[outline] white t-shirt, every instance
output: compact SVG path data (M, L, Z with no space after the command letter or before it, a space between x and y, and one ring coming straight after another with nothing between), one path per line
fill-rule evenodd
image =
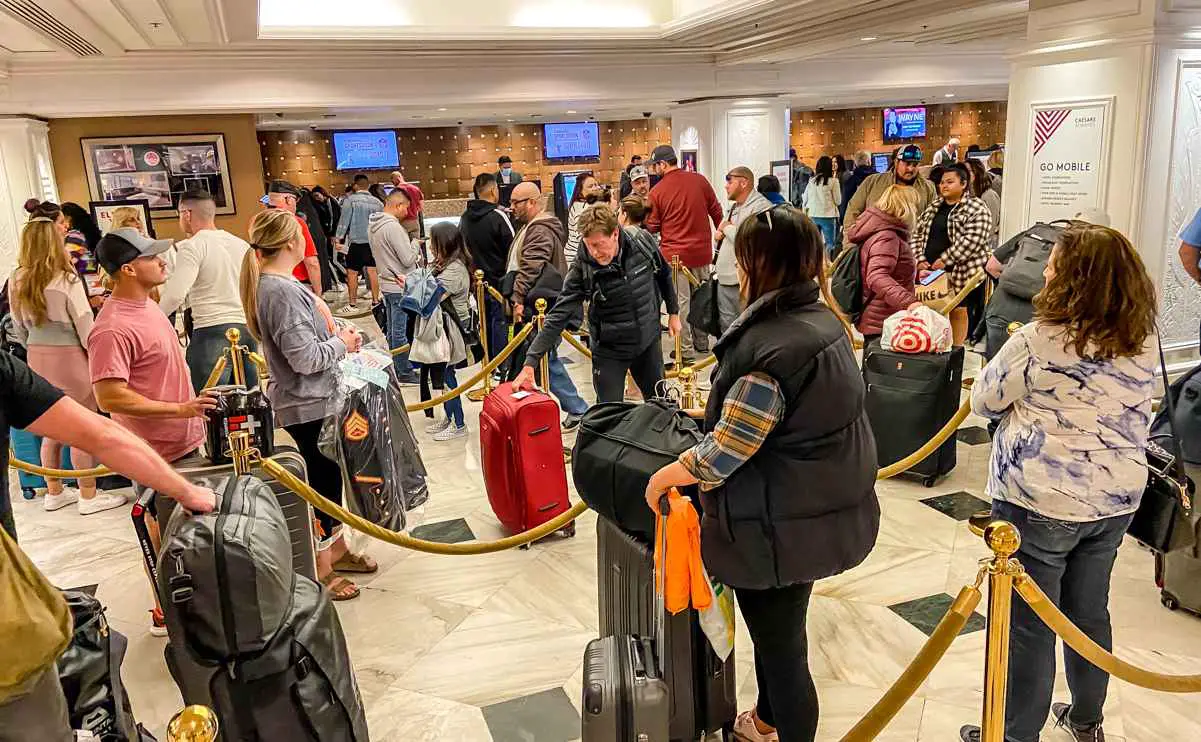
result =
M176 243L177 255L167 282L162 288L160 306L168 316L185 304L191 309L195 328L202 328L225 324L245 324L246 320L240 299L239 284L243 257L250 248L247 242L223 230L205 229L188 239Z
M1065 350L1060 328L1034 321L1018 329L978 377L970 395L973 412L1002 421L994 438L987 488L989 496L1061 521L1088 522L1136 511L1147 481L1145 451L1151 414L1151 400L1157 384L1156 338L1150 336L1139 356L1102 361L1078 356L1072 347Z

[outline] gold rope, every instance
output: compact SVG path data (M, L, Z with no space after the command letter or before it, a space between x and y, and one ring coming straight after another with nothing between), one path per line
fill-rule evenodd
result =
M517 348L533 329L533 324L527 324L500 353L484 366L472 377L457 387L431 400L406 406L407 412L414 412L433 408L459 396L466 392L489 375L505 361Z
M964 288L937 310L941 314L945 316L950 314L956 308L985 280L986 276L985 272L981 270L971 277L965 285Z
M1069 646L1092 664L1114 677L1140 687L1152 690L1175 693L1201 692L1201 675L1170 675L1148 671L1125 662L1100 646L1076 626L1052 603L1029 575L1015 579L1014 588L1041 620Z
M411 344L406 344L390 351L391 356L395 356L409 351L411 347Z
M561 337L587 358L591 359L593 357L590 349L586 346L567 330L561 331Z
M904 472L921 462L947 441L957 430L971 412L970 401L965 401L956 413L933 438L912 454L894 463L879 470L877 474L877 480L887 479Z

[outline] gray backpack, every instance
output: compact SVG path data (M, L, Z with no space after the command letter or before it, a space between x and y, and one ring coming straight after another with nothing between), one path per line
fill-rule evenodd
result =
M292 548L287 524L274 493L263 481L250 476L226 476L215 481L212 488L219 493L218 509L200 516L177 507L168 522L158 563L158 591L172 641L186 647L203 660L220 663L264 648L286 620L292 598L293 582Z
M1015 297L1028 301L1032 299L1045 285L1044 271L1052 249L1069 224L1066 220L1049 223L1038 223L1012 238L1000 251L1016 243L1016 251L1005 267L998 282L998 288Z

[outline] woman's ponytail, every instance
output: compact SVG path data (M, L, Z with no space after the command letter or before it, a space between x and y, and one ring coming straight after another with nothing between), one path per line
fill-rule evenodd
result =
M278 209L268 209L258 212L252 219L249 230L252 249L247 252L243 259L240 280L240 295L249 330L254 338L261 343L263 338L258 319L258 288L262 272L261 261L271 259L284 249L301 238L302 234L297 218L289 212Z
M257 315L258 295L258 286L261 275L261 270L258 256L255 249L247 250L242 260L240 280L240 295L247 325L251 334L257 341L261 342L262 338Z

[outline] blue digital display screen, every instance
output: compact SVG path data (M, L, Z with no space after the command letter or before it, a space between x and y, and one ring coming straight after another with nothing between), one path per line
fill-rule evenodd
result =
M551 160L557 160L577 158L584 159L594 159L600 156L599 139L599 128L597 122L581 122L577 123L545 124L543 134L545 157Z
M396 168L400 165L396 133L392 130L381 130L377 131L338 131L333 133L333 149L336 170L362 170Z
M881 173L886 172L889 168L891 156L891 153L873 153L873 166L877 173Z
M904 108L884 108L883 113L883 138L885 142L895 141L903 139L922 138L927 136L926 110L924 106Z

